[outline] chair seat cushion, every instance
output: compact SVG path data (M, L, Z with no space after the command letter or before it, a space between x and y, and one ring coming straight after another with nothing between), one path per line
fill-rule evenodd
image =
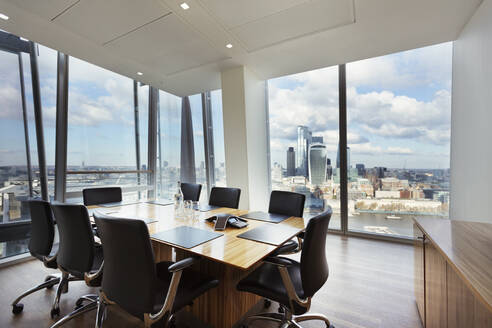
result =
M51 250L49 255L47 256L42 255L31 252L31 255L38 259L38 260L42 261L47 268L56 269L57 269L57 267L56 256L54 259L53 257L57 254L59 248L59 244L58 243L54 243ZM51 261L45 261L45 257L48 258L53 258Z
M187 305L191 304L194 299L210 289L215 287L218 285L219 281L209 276L190 269L185 269L182 273L178 289L173 306L173 313ZM154 313L158 312L162 307L165 301L168 290L171 282L172 274L168 270L170 265L174 264L174 262L163 261L156 264L156 268L158 280L157 284L158 290L156 294L156 297L154 309Z
M290 308L288 295L280 274L278 266L269 263L265 263L251 273L245 278L238 283L237 288L238 290L252 293L280 303L288 308ZM296 292L299 298L303 299L305 298L302 286L300 267L300 263L289 259L288 260L293 264L287 267L288 271ZM305 313L307 309L295 304L294 309L294 314L299 315Z

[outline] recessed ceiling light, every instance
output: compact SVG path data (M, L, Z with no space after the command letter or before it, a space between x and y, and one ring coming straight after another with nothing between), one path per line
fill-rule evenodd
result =
M10 17L2 13L0 13L0 19L6 20L10 19L8 18Z
M180 5L183 10L186 10L190 8L190 6L185 2L184 2Z
M230 49L231 48L234 46L230 43L225 46Z
M137 72L138 75L141 76L144 74L141 72Z

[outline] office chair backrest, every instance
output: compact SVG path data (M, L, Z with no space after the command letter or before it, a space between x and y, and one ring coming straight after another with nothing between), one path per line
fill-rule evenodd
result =
M51 207L58 226L60 240L59 245L59 249L57 257L57 263L63 270L79 277L85 273L90 271L92 267L94 259L94 238L87 209L85 206L72 204L52 204Z
M237 188L213 187L210 192L209 205L221 207L225 207L237 209L239 207L239 203L241 190Z
M49 255L53 246L54 236L54 222L52 213L49 202L42 200L29 200L28 202L31 218L31 236L28 247L31 254L35 257L39 259Z
M122 189L119 187L103 187L101 188L91 188L83 190L83 197L84 205L86 206L102 204L117 202L122 202Z
M323 285L326 281L329 273L325 250L325 246L326 242L328 225L331 218L332 212L331 207L328 210L312 218L309 222L306 228L304 241L301 256L301 277L303 290L306 297L312 297Z
M184 198L184 200L199 201L200 196L201 192L202 186L201 184L185 183L181 183L181 188Z
M305 199L305 195L298 193L283 191L272 191L271 194L268 213L272 213L279 214L298 217L302 217L303 215Z
M153 312L155 284L157 280L154 256L146 223L140 220L115 218L95 213L94 218L100 234L104 253L104 273L102 283L102 290L110 300L115 302L124 309L133 315L140 316L144 313L149 313Z

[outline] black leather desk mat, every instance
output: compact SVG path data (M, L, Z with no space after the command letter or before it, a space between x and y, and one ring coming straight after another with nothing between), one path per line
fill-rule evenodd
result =
M173 202L169 200L155 200L151 201L147 201L147 203L156 205L160 205L165 206L174 204L173 203Z
M274 226L265 224L258 227L250 230L239 235L237 237L250 240L273 245L278 246L282 244L297 234L299 230L291 227L279 225Z
M138 204L142 202L138 201L123 201L121 202L114 202L110 203L100 204L97 206L106 207L114 207L128 205Z
M273 223L279 223L290 217L285 215L255 211L257 212L250 212L246 214L241 215L240 217L247 219L251 219L256 220Z
M97 212L99 212L99 214L105 214L103 215L113 216L117 218L128 219L136 219L144 221L147 224L153 223L159 221L155 218L141 218L137 217L133 218L121 217L117 215L119 212L118 210L110 211L104 210L106 211L101 211L101 208L96 208L92 209L88 209L89 215L91 217L93 217L93 214Z
M157 233L152 235L151 237L162 241L171 244L181 247L189 249L214 239L222 236L224 234L220 233L214 232L195 228L186 226L182 226Z
M201 212L206 212L214 210L220 208L220 207L212 205L200 205L199 210Z

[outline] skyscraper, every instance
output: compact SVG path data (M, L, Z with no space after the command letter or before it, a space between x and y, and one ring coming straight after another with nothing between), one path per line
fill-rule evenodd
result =
M312 144L309 149L309 178L311 185L315 185L320 186L326 182L327 168L327 150L325 145L317 143L318 144Z
M356 164L356 168L358 172L358 176L364 177L365 173L365 165L363 164Z
M336 164L336 168L340 168L340 144L338 144L337 153ZM347 152L347 169L351 168L350 167L350 147L347 146L346 150Z
M180 173L180 181L190 183L196 183L195 154L194 149L194 145L193 126L190 102L188 97L182 98L181 123L181 142Z
M295 168L296 170L295 163L295 154L294 147L289 147L287 151L287 156L286 160L287 168L286 176L295 176Z
M298 138L297 139L297 148L296 165L297 175L301 175L307 177L308 177L308 155L309 147L312 141L312 134L308 127L304 126L298 126L297 129Z

